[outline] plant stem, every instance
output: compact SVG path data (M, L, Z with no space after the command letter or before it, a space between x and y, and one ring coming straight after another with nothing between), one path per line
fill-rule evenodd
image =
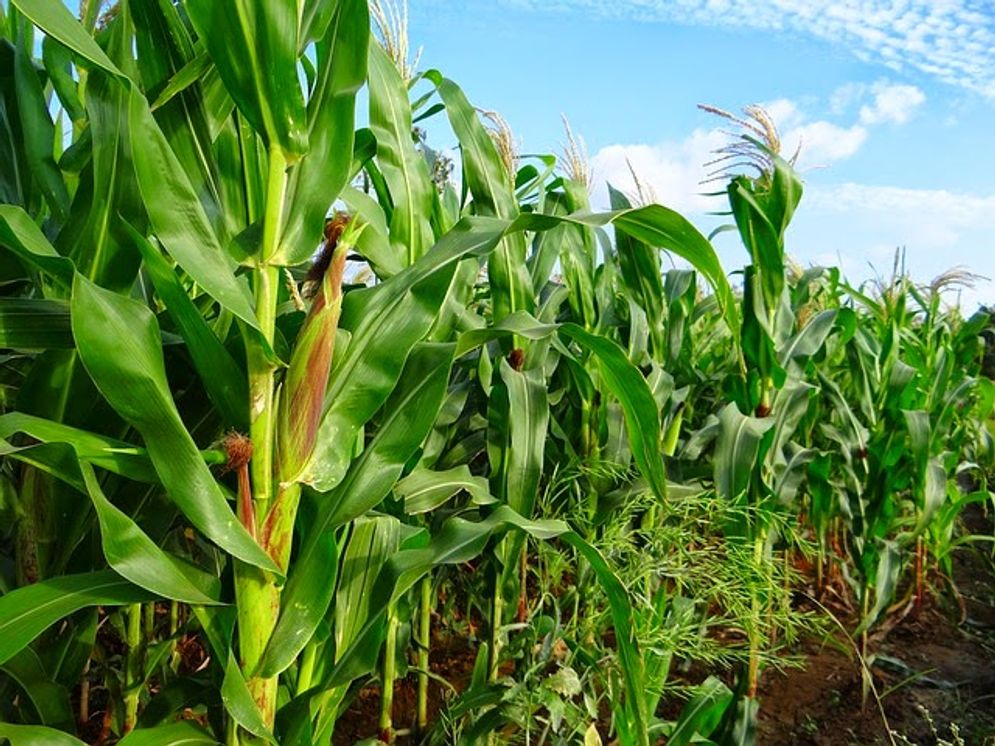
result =
M492 603L489 673L489 681L492 683L497 681L499 675L501 643L501 630L503 622L504 606L501 581L501 574L499 570L495 575Z
M431 636L432 590L432 577L429 573L421 580L420 598L419 641L418 662L419 670L418 679L417 710L417 722L419 733L424 733L428 723L428 697Z
M125 734L130 733L136 726L142 678L142 623L143 617L142 604L133 604L126 609L126 642L128 647L126 669L127 667L124 697L125 711L123 730Z
M747 697L756 698L759 681L761 630L763 613L761 600L758 590L755 585L751 590L751 619L749 633L749 655ZM763 560L763 551L766 541L766 533L765 529L759 529L754 537L753 560L756 573L756 582L764 575Z
M274 496L274 465L276 424L275 399L275 365L271 357L275 333L276 310L280 283L279 268L269 262L277 252L283 217L283 203L287 185L286 160L278 147L270 148L262 246L255 273L255 309L259 327L258 335L247 329L245 333L250 399L250 432L253 454L250 464L255 521L265 520ZM236 598L238 609L239 648L242 670L246 674L248 687L267 727L272 728L275 718L278 677L261 678L256 672L276 623L279 611L280 593L272 574L236 561ZM243 743L256 743L257 739L243 733ZM270 550L264 537L263 548Z
M392 743L394 739L392 720L393 694L394 684L396 677L396 652L398 621L395 609L391 606L388 610L388 616L386 638L383 656L383 661L381 677L381 703L379 721L379 739L385 743Z
M869 589L865 581L862 589L861 616L861 626L865 628L861 631L860 650L860 656L862 661L867 661L867 655L868 635L866 624L869 608ZM865 666L862 672L862 689L861 710L863 711L866 707L867 695L871 685L870 674L870 670Z

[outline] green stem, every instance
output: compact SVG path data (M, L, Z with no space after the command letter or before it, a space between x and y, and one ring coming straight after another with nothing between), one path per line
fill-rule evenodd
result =
M750 699L756 697L759 681L760 663L761 633L763 614L761 599L756 584L765 574L763 564L763 551L766 540L766 533L764 529L760 529L754 538L753 559L755 570L755 578L753 587L751 591L751 617L749 633L749 659L747 695Z
M126 735L136 726L142 680L142 623L143 617L142 604L133 604L126 609L126 641L128 649L127 653L125 690L124 694L125 716L123 727L123 731Z
M276 423L275 398L275 381L276 367L271 356L275 335L276 312L280 282L279 267L269 264L278 249L283 219L283 204L287 186L286 161L278 147L270 148L262 247L256 268L254 290L259 333L245 332L250 398L250 435L253 451L250 467L256 536L268 517L270 505L275 496L274 473ZM278 677L261 678L255 674L275 626L280 607L280 591L272 574L237 561L235 567L240 656L242 669L246 675L248 687L267 727L272 728L275 719ZM258 743L256 738L242 733L242 743ZM269 549L264 536L263 548Z
M419 733L423 733L428 726L428 699L431 634L432 592L432 579L430 573L421 580L419 634L418 666L420 670L418 676L417 713L417 721Z
M492 604L490 640L489 680L492 684L497 681L499 676L501 644L501 629L503 624L504 608L501 580L501 572L497 571L495 575Z
M169 623L169 636L170 640L169 647L170 651L169 662L169 668L175 673L179 668L180 660L177 641L175 637L179 626L179 604L176 600L170 602Z
M394 684L396 677L396 650L398 621L394 607L389 607L388 612L388 619L381 677L381 703L379 721L379 739L385 743L392 743L394 739L392 720L393 694Z
M861 617L861 626L865 628L861 631L860 648L860 656L862 661L867 661L868 635L866 624L869 611L869 589L866 582L862 588ZM862 712L865 707L870 687L869 669L864 665L862 668Z

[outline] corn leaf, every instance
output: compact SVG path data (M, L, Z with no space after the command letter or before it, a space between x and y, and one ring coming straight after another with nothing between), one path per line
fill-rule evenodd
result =
M188 720L182 720L177 722L152 728L141 728L133 731L118 742L119 746L213 746L219 742L195 723Z
M261 549L234 515L180 418L165 375L160 331L151 312L143 304L106 291L77 275L72 298L72 324L79 354L88 372L111 406L143 436L150 457L168 494L193 525L219 546L244 561L272 571L277 569L271 558Z
M291 0L188 0L185 8L223 81L226 89L242 113L268 144L281 149L287 162L295 162L308 148L305 104L297 72L298 48L298 1Z
M98 517L104 556L115 571L138 586L165 598L201 605L220 603L220 580L165 552L129 517L105 497L91 465L81 461L80 466L84 482Z
M134 585L110 569L91 573L59 576L17 589L0 597L0 663L6 662L54 623L78 610L93 606L115 606L143 602L154 597L149 592Z
M594 355L604 383L621 404L625 415L626 426L632 452L637 465L655 495L661 500L666 497L666 479L660 449L661 428L658 408L646 380L627 358L623 349L614 341L591 333L574 324L564 324L561 328L561 333Z

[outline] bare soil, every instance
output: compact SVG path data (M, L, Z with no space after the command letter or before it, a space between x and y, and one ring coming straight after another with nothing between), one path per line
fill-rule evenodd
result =
M888 729L895 733L895 743L923 746L956 742L955 731L967 746L995 746L995 574L989 544L979 544L974 548L962 549L954 556L955 587L945 580L937 601L908 616L869 645L870 666L880 703L872 695L863 703L861 663L851 647L838 643L807 646L807 664L803 669L766 675L762 692L758 743L767 746L793 745L810 746L891 744ZM991 536L991 524L974 510L967 517L970 530Z

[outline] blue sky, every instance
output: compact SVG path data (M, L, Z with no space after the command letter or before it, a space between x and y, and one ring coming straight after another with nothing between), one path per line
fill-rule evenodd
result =
M627 160L662 203L685 212L705 231L719 222L707 212L723 208L721 200L701 196L699 182L710 151L724 142L721 121L695 108L701 102L732 110L760 102L775 116L789 154L800 140L806 195L789 235L788 252L803 264L840 264L854 281L889 272L896 247L905 246L910 271L924 282L956 264L995 278L995 0L516 0L410 0L411 46L423 48L420 68L436 67L462 85L476 106L499 111L512 126L523 153L563 151L562 112L586 142L595 174L594 202L604 201L604 181L631 191ZM728 270L740 268L746 256L731 233L715 239ZM962 294L968 311L978 302L995 302L995 283L989 280ZM446 127L433 119L427 126L435 146L453 145Z

